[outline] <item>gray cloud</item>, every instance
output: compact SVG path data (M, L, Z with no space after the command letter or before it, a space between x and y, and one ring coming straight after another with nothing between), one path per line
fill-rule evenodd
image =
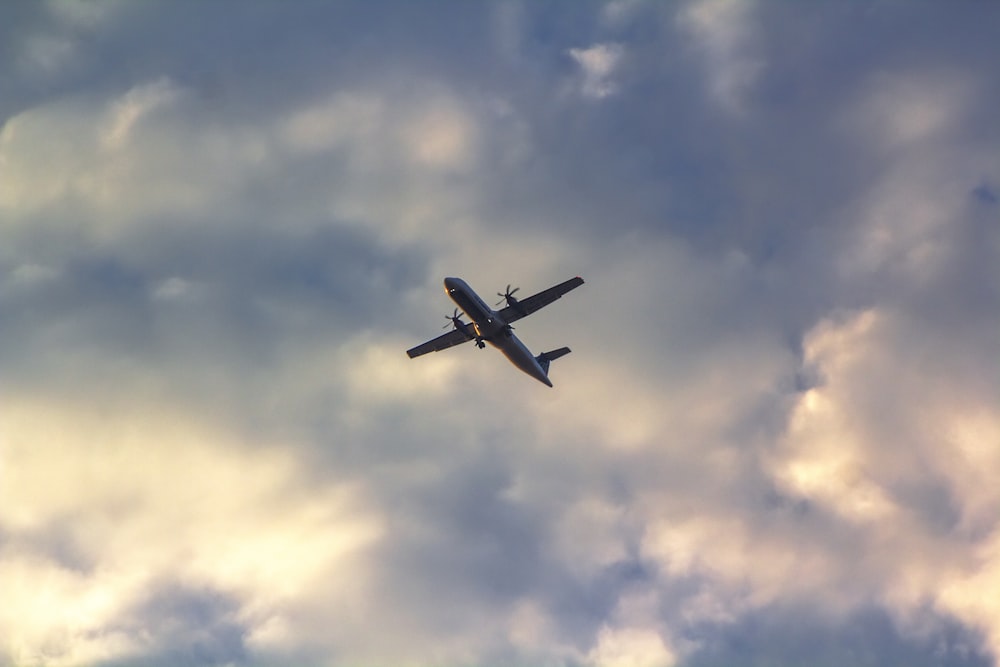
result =
M779 664L816 664L859 665L892 664L931 665L989 665L994 663L981 651L982 639L949 619L928 619L932 632L907 636L881 610L862 608L837 625L835 631L831 633L829 620L816 616L814 609L771 609L738 622L723 630L724 641L713 641L705 650L696 652L687 664L697 667L738 663L753 665L775 662ZM718 628L691 630L695 642L704 633L719 632Z
M997 479L1000 391L992 367L1000 287L997 257L996 14L983 6L797 5L701 1L676 6L621 2L573 5L339 4L179 7L171 3L13 4L0 10L0 221L6 241L0 249L0 554L2 657L13 664L556 664L584 666L758 664L994 664L1000 641L997 602L982 595L1000 580ZM436 334L452 304L439 291L443 275L463 275L487 297L510 281L528 293L578 273L588 284L517 327L533 350L570 345L575 353L553 367L554 390L535 386L497 355L465 347L411 362L401 351Z
M106 666L131 664L137 659L148 665L246 664L248 657L244 639L244 627L237 621L240 601L231 599L224 593L218 591L190 589L183 582L159 585L134 609L130 610L129 619L121 626L110 631L131 635L145 635L140 654L100 663Z

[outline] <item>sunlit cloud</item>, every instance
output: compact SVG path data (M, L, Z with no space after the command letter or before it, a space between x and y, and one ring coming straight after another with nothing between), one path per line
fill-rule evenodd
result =
M2 507L0 517L8 539L0 567L7 602L0 626L17 629L12 658L18 662L77 664L147 649L150 638L114 630L121 616L143 601L162 583L181 581L240 599L239 619L260 642L297 600L320 581L329 592L338 579L346 592L357 585L360 573L353 554L381 535L381 519L360 509L356 486L340 483L303 487L303 471L289 449L264 443L245 450L237 438L154 405L122 404L99 410L78 405L6 400L0 420L4 425Z
M657 667L676 663L676 658L664 643L660 634L654 629L605 629L600 632L597 645L591 653L590 657L594 664L611 667L624 667L628 666L645 667Z

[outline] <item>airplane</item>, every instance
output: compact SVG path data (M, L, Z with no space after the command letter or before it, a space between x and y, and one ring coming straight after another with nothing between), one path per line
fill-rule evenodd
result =
M549 363L571 352L567 346L534 356L522 342L514 335L511 323L527 316L562 297L566 293L585 283L582 278L576 277L524 299L518 299L512 295L519 290L508 285L504 293L497 293L502 299L495 306L506 303L505 307L498 311L489 307L463 279L448 276L444 281L444 287L447 294L473 322L467 323L462 320L457 307L451 316L445 316L453 325L449 332L408 350L407 355L413 358L432 352L437 352L473 340L481 350L489 343L498 349L519 369L549 387L553 386L548 377Z

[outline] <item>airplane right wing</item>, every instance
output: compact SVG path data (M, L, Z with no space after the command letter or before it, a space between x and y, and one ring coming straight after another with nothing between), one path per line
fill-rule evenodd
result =
M475 338L458 329L453 329L448 332L413 348L407 350L407 354L411 359L431 352L440 351L466 342Z
M509 305L499 312L506 323L510 323L527 316L560 298L568 292L585 283L581 277L575 277L560 284Z

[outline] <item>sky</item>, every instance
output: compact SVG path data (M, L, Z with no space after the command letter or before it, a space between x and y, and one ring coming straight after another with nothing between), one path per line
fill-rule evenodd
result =
M571 2L41 1L0 2L0 666L406 666L721 667L731 665L991 667L1000 657L1000 31L1000 7L991 2L784 2L727 0ZM487 299L509 283L529 294L580 274L587 284L517 325L517 334L535 353L568 345L574 352L551 365L552 389L519 372L495 351L468 345L410 360L404 350L439 334L454 306L441 289L444 276L462 276Z

